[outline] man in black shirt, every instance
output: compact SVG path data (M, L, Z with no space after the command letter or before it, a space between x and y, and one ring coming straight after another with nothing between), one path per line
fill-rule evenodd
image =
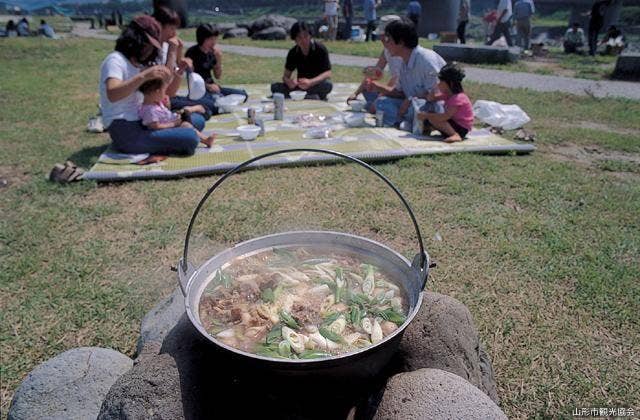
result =
M607 11L607 7L611 4L611 0L599 0L594 3L591 10L588 32L589 52L590 55L595 55L598 43L598 35L604 24L604 17Z
M296 22L292 27L290 33L291 38L297 44L288 52L283 75L283 82L273 83L271 87L271 93L283 93L287 98L292 90L302 90L307 92L306 99L325 99L332 89L331 76L331 65L328 52L325 46L311 38L309 27L303 22ZM297 70L296 77L291 76Z

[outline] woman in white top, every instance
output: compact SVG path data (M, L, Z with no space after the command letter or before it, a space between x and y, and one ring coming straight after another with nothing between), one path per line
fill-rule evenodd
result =
M142 103L142 94L137 90L144 82L154 79L161 79L168 84L175 75L167 66L155 64L161 46L159 41L161 29L157 21L150 16L144 15L135 18L124 30L116 42L115 50L106 57L101 66L99 88L103 122L110 135L113 148L124 153L145 153L165 155L170 154L181 154L190 155L194 153L199 141L196 131L191 128L173 128L161 130L149 130L143 126L138 115L138 111ZM204 121L191 121L199 131L204 128Z
M385 67L388 65L390 76L386 86L393 87L397 84L403 62L401 58L392 56L387 49L388 38L384 35L384 29L387 25L382 25L380 30L383 34L380 38L380 40L384 47L375 66L365 68L364 73L365 79L354 93L347 98L347 103L356 99L359 94L362 93L367 103L365 109L371 113L375 113L374 101L379 97L378 91L366 91L367 79L378 80L382 78Z

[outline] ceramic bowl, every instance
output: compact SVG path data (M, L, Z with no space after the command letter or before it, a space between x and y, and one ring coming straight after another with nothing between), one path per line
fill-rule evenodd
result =
M233 112L238 105L244 101L245 97L244 95L234 94L224 96L216 99L216 105L219 109L219 111L228 113Z
M254 140L258 135L260 131L260 127L256 125L245 125L237 127L237 131L242 139L245 140Z
M307 93L306 91L297 90L289 93L290 97L295 101L299 101L304 99L305 98Z

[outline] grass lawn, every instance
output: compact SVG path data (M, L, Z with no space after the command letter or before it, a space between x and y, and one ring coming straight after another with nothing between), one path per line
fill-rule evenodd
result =
M469 307L494 364L503 409L509 417L568 417L578 407L640 407L640 324L640 264L640 102L539 93L469 83L466 88L471 97L520 104L533 119L529 126L538 133L538 152L525 156L456 155L409 158L375 166L398 185L415 209L429 252L438 263L427 288L456 297ZM159 300L176 288L175 276L168 268L178 261L189 217L198 200L217 177L100 185L85 181L64 187L44 180L54 163L70 158L82 166L90 166L108 143L108 136L84 133L88 116L96 112L98 68L113 42L82 39L49 40L37 38L0 41L2 93L0 97L0 137L4 149L0 159L0 208L0 297L1 411L5 413L16 386L37 364L65 350L81 346L111 347L133 357L141 317ZM409 256L417 250L407 217L391 196L353 165L340 165L260 170L239 174L205 210L196 229L201 257L228 243L295 226L343 230L381 240ZM280 59L260 59L258 73L255 58L227 55L225 62L225 83L267 83L280 77L283 64ZM361 70L336 67L334 81L357 81Z

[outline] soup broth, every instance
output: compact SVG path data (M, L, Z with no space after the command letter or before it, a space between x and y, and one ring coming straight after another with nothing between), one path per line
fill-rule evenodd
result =
M304 247L269 249L234 259L215 272L201 299L199 309L200 320L208 333L229 346L251 353L276 358L303 359L321 358L355 351L379 342L399 328L407 318L407 301L401 289L380 268L365 261L363 257L350 253Z

